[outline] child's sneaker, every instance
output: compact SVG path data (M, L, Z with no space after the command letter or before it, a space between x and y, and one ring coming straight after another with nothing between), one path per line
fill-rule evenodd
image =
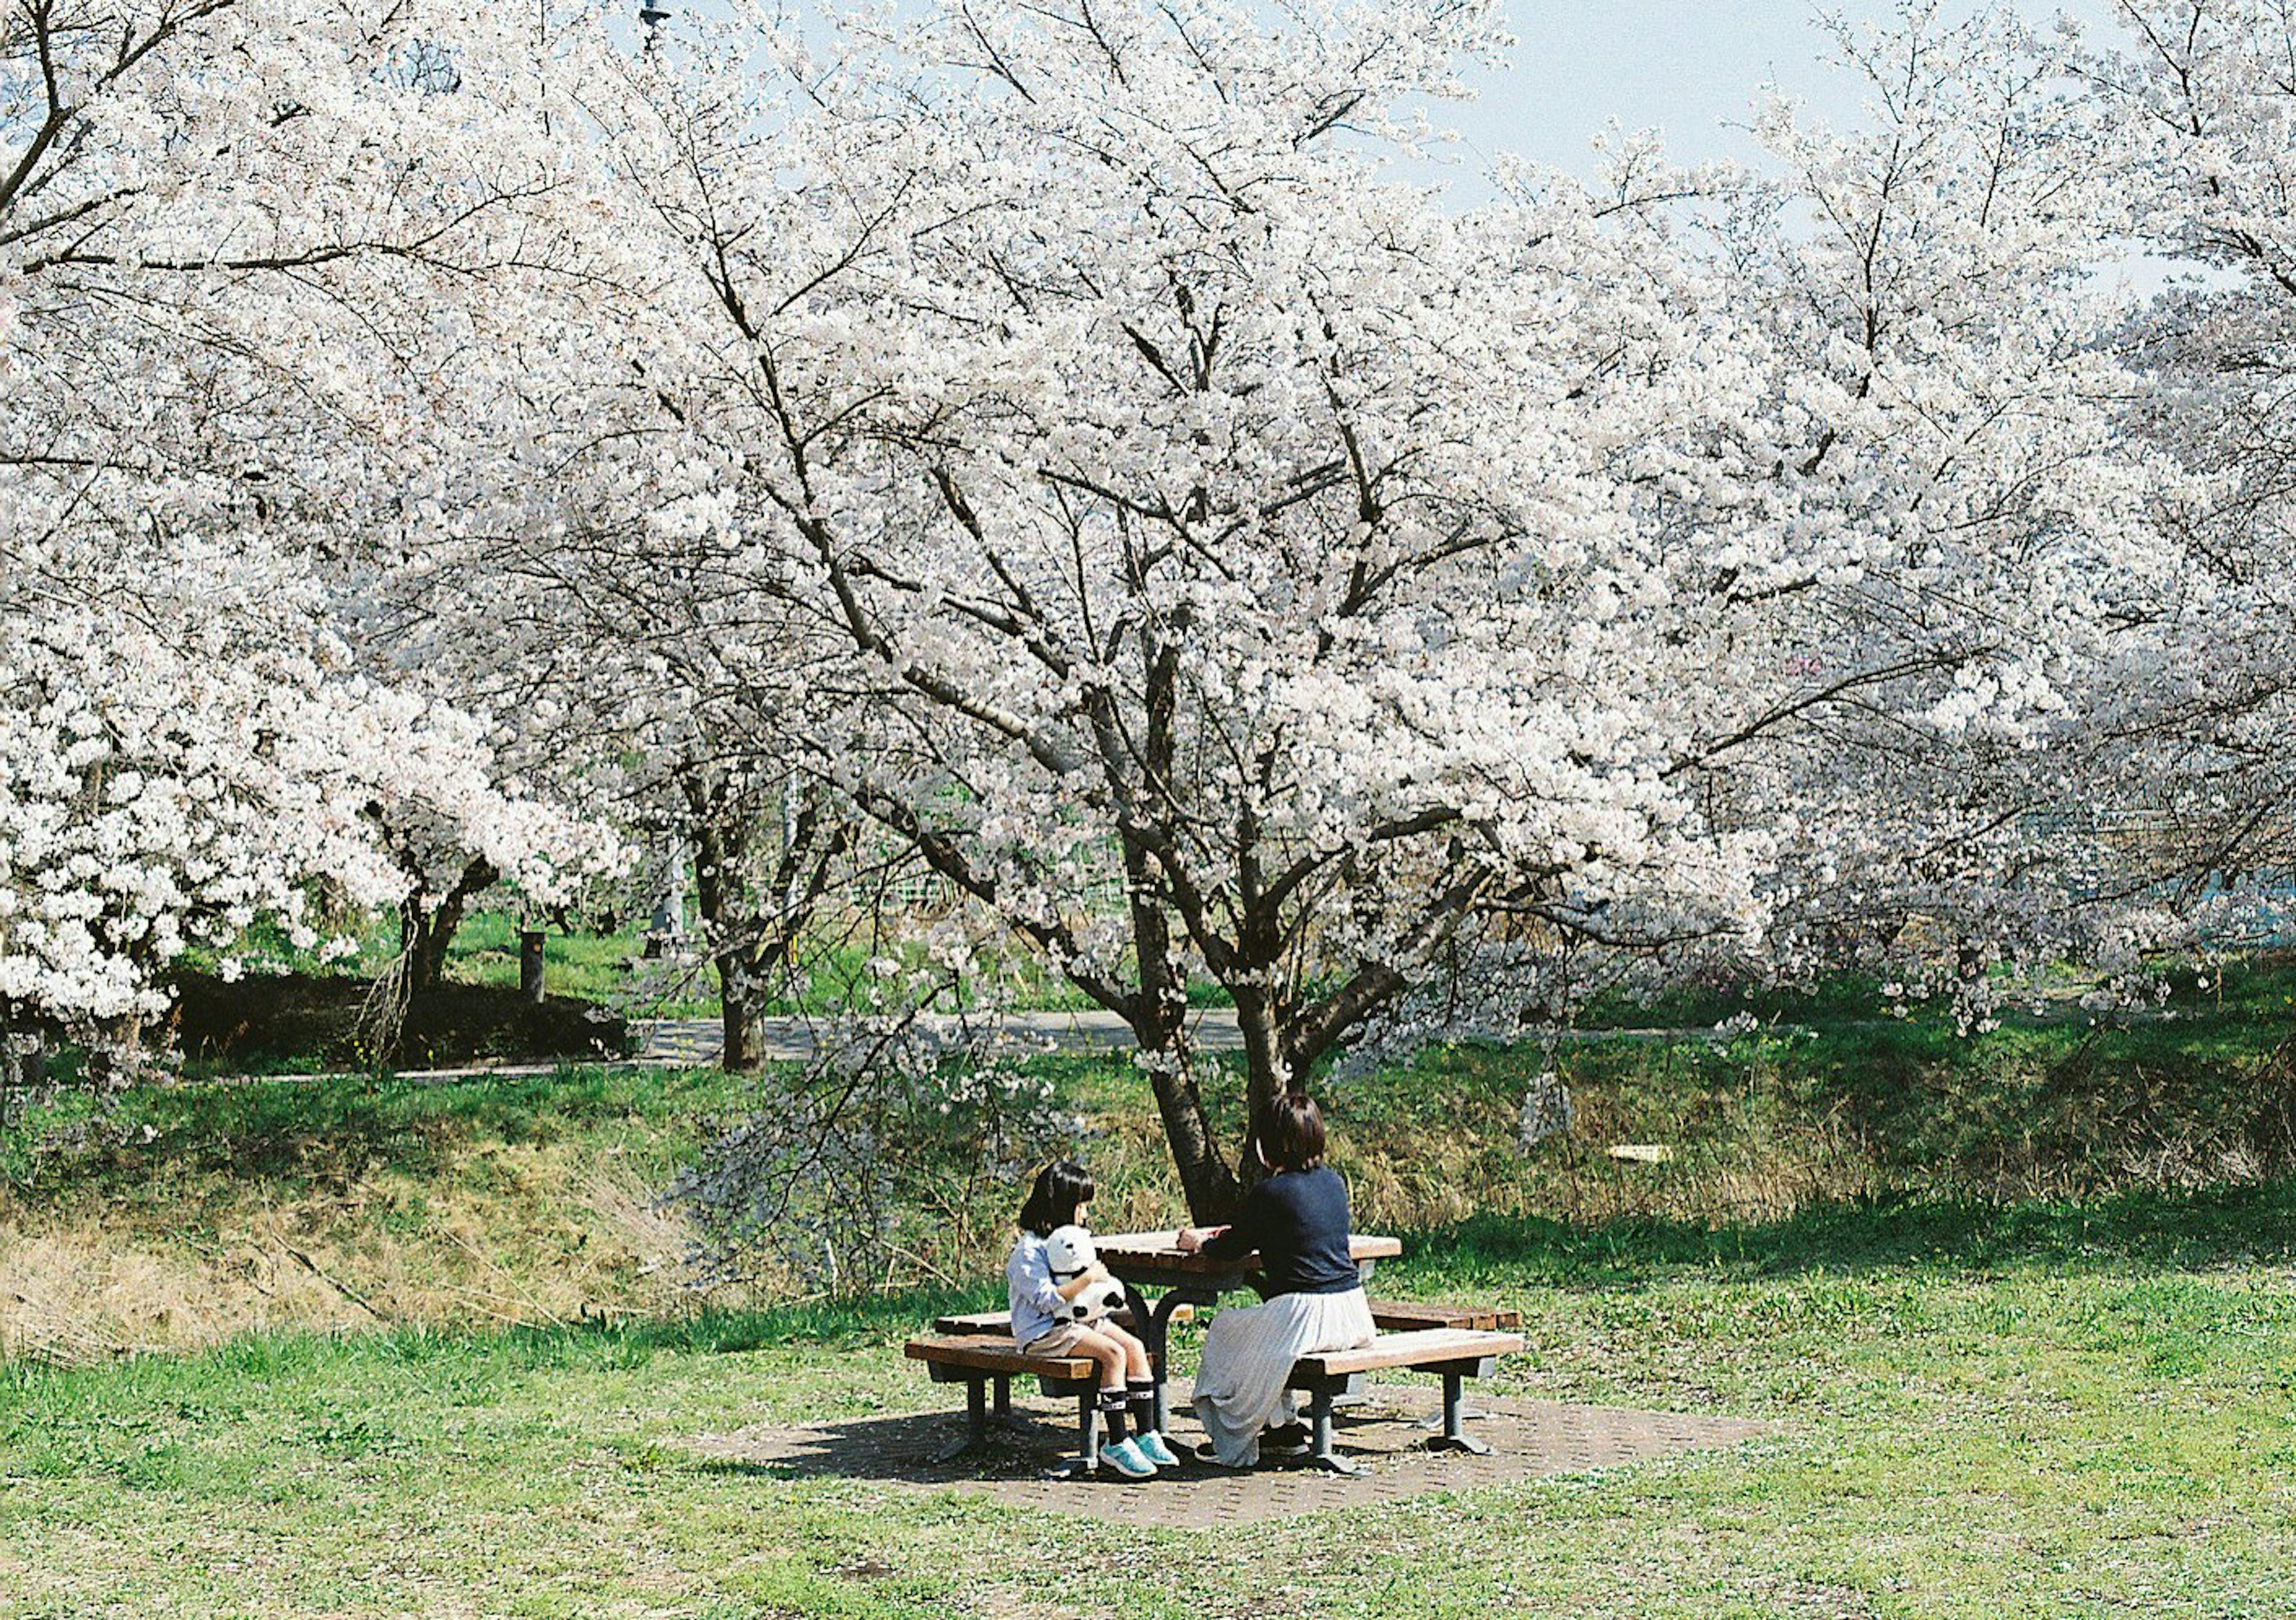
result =
M1160 1433L1152 1430L1137 1435L1134 1442L1142 1454L1160 1468L1178 1467L1181 1460L1167 1444Z
M1100 1451L1101 1462L1128 1479L1144 1479L1153 1477L1157 1472L1157 1465L1142 1449L1137 1440L1128 1437L1122 1441L1103 1447Z

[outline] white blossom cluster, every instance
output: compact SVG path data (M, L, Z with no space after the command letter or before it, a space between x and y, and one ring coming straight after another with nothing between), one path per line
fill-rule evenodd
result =
M1183 1014L1190 982L1218 981L1235 1000L1259 1101L1377 1023L1388 1040L1549 1024L1573 953L1792 978L1856 964L1985 1022L2068 954L2124 970L2236 917L2263 927L2289 866L2296 265L2286 7L2276 0L2130 0L2109 40L1915 5L1836 43L1872 113L1849 131L1760 105L1761 166L1678 171L1651 140L1613 136L1594 183L1502 160L1472 207L1420 180L1465 66L1509 45L1489 0L1074 0L790 13L747 0L681 14L639 47L603 9L504 18L350 0L56 0L0 22L0 660L8 694L0 999L90 1018L149 1007L155 966L259 915L298 921L317 876L363 899L435 898L489 868L533 891L612 862L597 822L691 855L732 1030L789 974L794 939L866 885L930 882L1006 927L1136 1032L1177 1146L1210 1129ZM2205 270L2141 307L2107 268L2136 244Z
M31 1021L122 1042L166 1004L160 977L193 941L224 948L258 918L315 944L317 905L390 906L431 880L426 868L483 858L539 899L613 855L612 842L521 790L499 766L485 725L385 656L362 625L374 568L390 564L425 515L414 489L447 487L473 447L424 401L457 325L447 284L503 273L510 252L538 250L534 224L510 210L556 177L531 105L458 103L441 89L448 62L421 9L250 0L61 0L0 13L0 1022ZM463 72L483 72L504 43L530 63L531 37L465 29L448 53Z

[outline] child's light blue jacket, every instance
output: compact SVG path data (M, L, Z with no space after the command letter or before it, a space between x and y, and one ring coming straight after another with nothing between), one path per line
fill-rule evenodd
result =
M1061 1297L1052 1276L1044 1239L1030 1232L1021 1233L1005 1268L1013 1343L1022 1349L1060 1324L1066 1302Z

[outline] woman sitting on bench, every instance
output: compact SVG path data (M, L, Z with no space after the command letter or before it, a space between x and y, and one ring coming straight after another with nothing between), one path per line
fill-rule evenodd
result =
M1274 1419L1292 1420L1286 1388L1295 1362L1300 1356L1368 1345L1377 1334L1350 1251L1349 1196L1343 1180L1323 1163L1325 1132L1318 1106L1302 1092L1279 1099L1254 1131L1251 1148L1269 1172L1250 1191L1237 1222L1226 1229L1185 1229L1177 1235L1179 1246L1226 1260L1258 1251L1266 1303L1256 1307L1222 1309L1206 1334L1194 1389L1193 1407L1212 1444L1209 1460L1232 1468L1251 1468L1259 1460L1262 1430Z

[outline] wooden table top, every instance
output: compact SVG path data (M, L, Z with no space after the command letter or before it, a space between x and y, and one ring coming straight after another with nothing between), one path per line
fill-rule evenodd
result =
M1098 1257L1112 1274L1131 1280L1183 1279L1248 1275L1257 1270L1257 1253L1223 1261L1177 1248L1176 1230L1167 1230L1094 1237ZM1350 1256L1357 1263L1398 1257L1402 1252L1401 1241L1390 1237L1352 1233L1349 1238Z

